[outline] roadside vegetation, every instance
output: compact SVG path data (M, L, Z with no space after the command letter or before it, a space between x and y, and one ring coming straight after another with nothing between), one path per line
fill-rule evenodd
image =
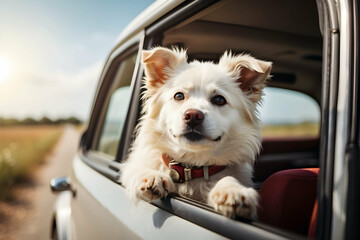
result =
M65 118L61 118L54 120L51 119L47 117L44 117L38 120L31 118L18 119L14 118L4 118L0 117L0 126L9 126L28 125L50 125L69 124L80 125L82 122L78 119L74 117Z
M292 137L318 137L319 131L319 123L307 122L302 122L304 123L294 124L280 124L264 125L262 128L261 133L263 138L269 137L273 138Z
M63 130L64 123L70 123L77 124L79 127L81 122L74 118L66 119L62 119L55 121L45 118L41 119L37 121L29 118L22 120L0 118L0 200L9 199L11 187L18 182L26 178L37 165L44 161L47 154L49 154L60 137Z

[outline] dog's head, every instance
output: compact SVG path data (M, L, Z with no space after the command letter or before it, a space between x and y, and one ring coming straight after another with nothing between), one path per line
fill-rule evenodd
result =
M232 56L231 52L225 52L218 64L194 61L188 64L186 51L174 49L174 50L159 47L148 51L143 51L143 62L145 66L145 84L146 90L144 94L145 102L144 108L147 123L142 126L154 132L154 137L153 141L157 148L177 158L181 158L185 163L193 165L228 164L235 161L243 161L252 162L259 152L261 140L259 130L259 122L256 110L257 103L261 100L264 83L270 72L271 63L258 60L248 55L242 55Z

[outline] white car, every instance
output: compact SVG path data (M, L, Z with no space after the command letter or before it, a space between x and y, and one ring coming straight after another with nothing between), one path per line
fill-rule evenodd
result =
M197 0L191 1L156 1L130 24L119 37L104 66L87 128L81 139L80 149L73 161L71 176L51 180L52 191L59 193L51 225L52 239L280 239L284 238L297 239L311 238L324 239L360 239L359 142L359 41L359 3L355 0L304 0L300 1L278 0L259 1L255 0ZM125 159L134 136L133 132L140 116L143 69L140 59L142 49L149 49L154 46L175 46L187 49L190 59L217 61L221 53L230 48L235 53L247 52L258 58L273 62L272 78L268 85L263 109L258 110L264 119L263 149L255 165L254 180L261 197L257 220L227 218L215 212L211 207L195 201L175 195L149 203L141 201L136 205L129 199L119 179L119 163ZM266 114L273 117L266 121Z

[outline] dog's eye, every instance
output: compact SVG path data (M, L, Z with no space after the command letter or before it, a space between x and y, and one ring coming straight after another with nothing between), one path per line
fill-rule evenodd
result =
M222 106L226 104L227 103L226 99L222 96L220 95L218 95L214 97L210 100L212 104L219 106Z
M185 98L183 93L182 92L178 92L174 95L174 99L178 101L184 100L184 98Z

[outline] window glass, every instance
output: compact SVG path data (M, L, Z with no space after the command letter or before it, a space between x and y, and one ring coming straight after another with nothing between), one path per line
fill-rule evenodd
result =
M130 86L133 73L135 65L136 58L136 54L134 54L122 61L118 69L116 74L112 85L110 91L110 97L108 101L108 105L105 116L102 129L96 150L111 156L115 156L118 148L118 146L123 129L127 114L131 96Z
M318 137L320 126L320 109L318 103L308 95L295 91L278 88L273 88L269 87L264 89L264 95L262 104L259 108L259 114L263 124L262 131L262 138L271 137L289 138L304 137Z

